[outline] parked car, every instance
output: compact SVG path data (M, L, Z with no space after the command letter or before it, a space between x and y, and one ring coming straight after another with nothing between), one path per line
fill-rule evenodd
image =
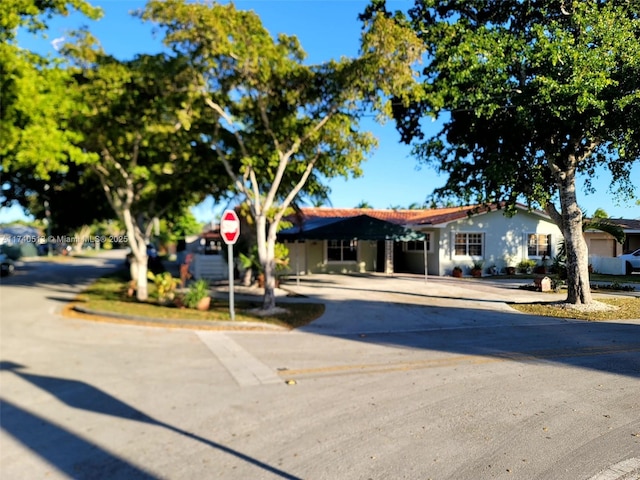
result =
M0 253L0 276L6 276L11 274L14 270L15 266L12 260L4 253Z
M640 271L640 249L633 252L621 255L618 258L625 260L625 270L627 275L631 275L633 271Z

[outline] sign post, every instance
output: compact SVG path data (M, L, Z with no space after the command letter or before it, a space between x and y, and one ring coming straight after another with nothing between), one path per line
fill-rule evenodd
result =
M225 210L222 215L220 226L220 232L224 242L228 245L228 267L229 289L229 305L230 317L233 322L235 320L234 299L234 273L233 250L233 246L239 238L240 232L240 222L235 210Z

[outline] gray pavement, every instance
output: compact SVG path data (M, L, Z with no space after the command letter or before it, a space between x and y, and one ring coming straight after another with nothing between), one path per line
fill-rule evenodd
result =
M624 479L640 477L640 326L634 321L594 323L537 318L513 312L504 301L554 298L550 295L465 280L367 277L313 276L290 288L328 305L325 315L304 329L290 332L208 332L91 322L61 317L57 312L91 279L119 263L117 257L70 261L60 264L31 263L0 286L0 478L163 479L221 478L226 479L397 479Z

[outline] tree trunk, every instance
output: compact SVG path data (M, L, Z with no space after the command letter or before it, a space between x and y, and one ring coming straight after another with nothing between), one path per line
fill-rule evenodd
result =
M148 286L147 271L148 273L147 263L148 259L146 253L143 258L139 258L134 255L131 259L130 271L132 278L135 282L136 286L136 298L140 301L146 301L148 298ZM146 250L146 244L145 246L145 252Z
M276 238L275 225L270 225L267 232L266 215L256 215L256 234L259 258L263 269L265 281L264 286L264 294L262 310L271 310L276 307L275 298L275 244Z
M136 283L136 298L140 301L146 301L148 297L147 262L148 262L147 249L147 243L146 239L138 225L133 219L131 212L128 208L122 208L121 217L124 222L132 254L131 263L137 265L131 269L132 278Z
M567 258L566 262L567 272L567 303L579 305L593 303L590 287L588 267L588 249L583 235L582 224L582 213L577 203L575 175L573 170L563 174L558 182L561 208L561 223L560 227L564 236Z
M276 284L275 244L276 240L275 229L272 224L269 228L269 233L267 236L267 257L264 265L265 283L265 290L263 304L263 310L269 310L275 308L276 304L275 290Z

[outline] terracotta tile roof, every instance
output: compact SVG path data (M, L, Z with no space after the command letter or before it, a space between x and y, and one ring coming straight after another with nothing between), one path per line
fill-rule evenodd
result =
M486 212L486 208L475 206L466 206L464 207L456 207L416 210L365 209L353 208L330 208L324 207L316 208L301 208L301 211L306 221L319 218L347 218L362 215L367 215L377 219L400 225L423 225L430 224L435 225L445 223L467 217L471 213L482 213ZM496 208L492 206L492 211Z

